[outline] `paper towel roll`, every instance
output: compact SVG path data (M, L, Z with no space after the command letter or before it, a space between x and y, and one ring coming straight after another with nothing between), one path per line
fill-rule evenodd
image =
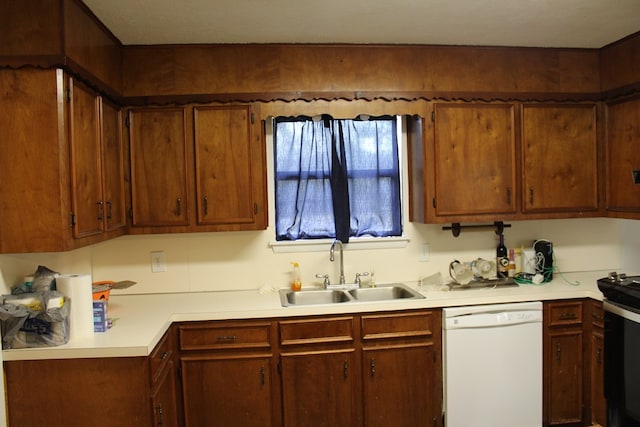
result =
M56 279L56 289L70 299L71 304L70 309L70 340L80 339L92 336L94 332L93 318L92 280L90 275L86 275L67 274L65 275L59 275Z

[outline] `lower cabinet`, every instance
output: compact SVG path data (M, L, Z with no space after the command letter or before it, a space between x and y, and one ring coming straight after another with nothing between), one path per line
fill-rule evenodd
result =
M148 357L123 357L41 360L4 361L4 367L9 427L86 427L105 427L178 426L179 418L176 405L175 372L173 365L174 346L171 328Z
M355 316L330 317L326 316L317 318L279 321L279 331L281 351L280 355L282 387L283 425L287 427L304 426L347 427L361 425L357 409L358 397L359 372L355 348Z
M598 301L590 301L591 316L590 347L590 360L589 371L587 374L590 381L589 385L590 389L590 410L591 424L607 427L607 417L606 400L604 394L604 314L602 302Z
M544 426L582 426L584 419L583 408L584 404L583 385L583 352L584 346L583 321L583 300L570 300L559 302L551 302L545 303L544 310L544 369Z
M441 353L440 346L441 316L432 311L422 312L372 315L361 316L362 362L364 425L368 427L397 425L402 426L441 426Z
M179 325L180 372L185 426L193 427L204 426L267 426L278 425L277 390L274 375L274 362L272 341L273 329L271 321L257 322L250 321L240 322L222 322L190 322Z

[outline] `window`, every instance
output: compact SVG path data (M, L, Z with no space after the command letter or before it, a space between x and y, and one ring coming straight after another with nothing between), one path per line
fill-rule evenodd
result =
M346 243L350 237L371 236L376 237L401 236L402 230L401 218L399 161L397 137L397 119L390 116L361 119L335 119L325 115L318 118L301 117L291 118L279 117L274 120L275 160L276 240L287 240L337 238Z

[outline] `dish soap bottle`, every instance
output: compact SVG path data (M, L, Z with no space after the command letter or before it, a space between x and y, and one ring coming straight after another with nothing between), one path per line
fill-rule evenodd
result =
M292 276L291 289L294 291L300 291L302 287L301 276L299 264L298 262L292 262L293 268Z

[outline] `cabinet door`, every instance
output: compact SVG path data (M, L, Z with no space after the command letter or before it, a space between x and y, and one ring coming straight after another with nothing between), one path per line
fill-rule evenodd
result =
M102 196L102 180L100 140L99 98L94 93L84 86L70 79L69 86L71 95L69 116L70 122L71 185L72 210L74 215L75 224L73 228L74 237L79 238L101 233L103 229L104 209L104 202Z
M256 189L256 174L261 174L262 164L256 164L252 153L256 148L252 147L251 110L250 106L229 106L225 107L194 107L194 122L197 198L197 224L247 224L254 223L258 207L254 196Z
M606 400L604 394L604 336L601 328L594 328L591 339L591 423L606 426Z
M504 104L435 104L434 109L434 117L435 199L433 203L437 216L471 215L475 214L514 213L516 205L514 191L516 186L514 112L513 106Z
M284 426L293 427L302 426L351 427L356 425L356 408L358 391L356 384L357 372L354 349L346 350L324 351L297 353L286 353L281 355L283 413L284 417Z
M607 105L607 210L622 212L640 212L640 185L634 184L632 172L640 169L640 99Z
M239 355L225 358L201 356L185 357L181 358L183 399L185 418L185 425L190 427L205 426L223 426L236 427L271 426L273 422L272 405L272 391L271 356L261 356Z
M102 142L103 176L104 188L103 192L104 198L104 208L105 230L110 231L126 226L124 179L123 152L122 134L121 109L103 99L102 100L101 106L102 127Z
M549 333L547 352L547 377L548 381L547 390L547 417L548 425L558 425L574 423L580 423L582 419L583 395L582 397L583 383L582 342L583 338L582 329L560 329Z
M185 110L180 108L130 110L130 150L131 156L132 226L165 226L188 225L186 130Z
M152 412L153 426L172 427L179 427L176 399L176 387L173 361L169 361L160 376L158 384L155 391L152 395L151 403L152 407Z
M435 395L434 378L436 367L432 344L418 344L410 346L371 348L363 350L364 420L364 425L368 427L379 426L416 426L420 425L431 426L437 425L436 404L439 400Z
M597 210L598 203L596 105L523 105L522 120L523 212L548 211L582 211Z

